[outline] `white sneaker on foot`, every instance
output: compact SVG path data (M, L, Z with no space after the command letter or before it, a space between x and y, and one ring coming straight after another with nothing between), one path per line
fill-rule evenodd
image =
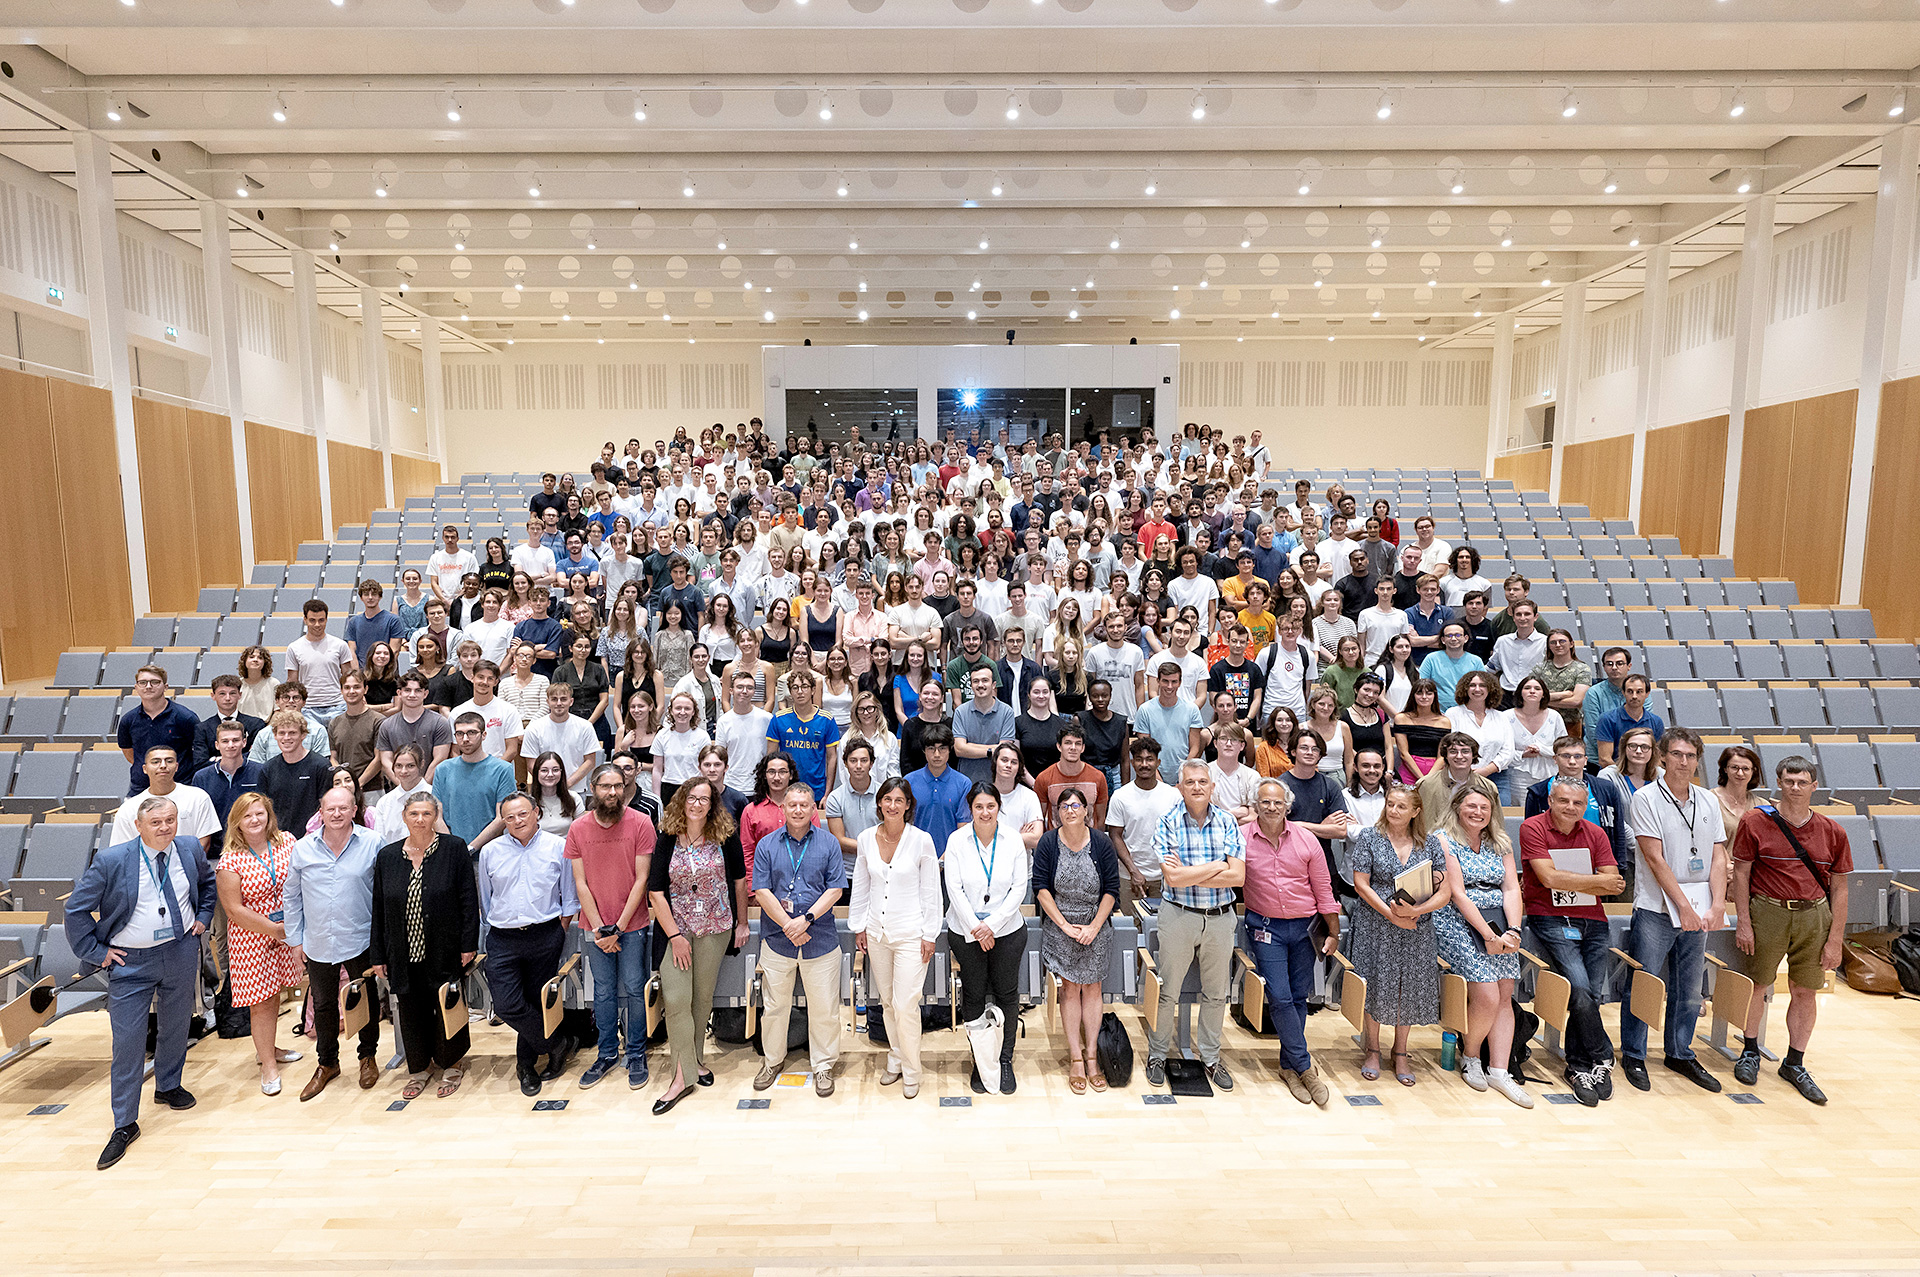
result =
M1489 1070L1486 1075L1486 1083L1482 1089L1490 1089L1501 1094L1523 1109L1532 1109L1534 1102L1532 1096L1513 1079L1508 1070Z
M1469 1087L1478 1092L1485 1092L1488 1088L1488 1079L1486 1070L1476 1055L1466 1059L1462 1068L1463 1079Z

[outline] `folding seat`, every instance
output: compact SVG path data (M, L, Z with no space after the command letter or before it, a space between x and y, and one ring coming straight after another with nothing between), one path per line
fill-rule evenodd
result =
M1836 607L1831 609L1837 636L1844 639L1858 639L1869 640L1874 637L1874 627L1870 611L1862 607Z
M1644 583L1650 605L1671 608L1688 606L1685 583L1679 580L1669 579L1667 580L1651 580Z
M1617 545L1611 537L1595 535L1584 535L1579 537L1582 553L1591 558L1620 558L1621 554Z
M91 742L114 739L117 733L120 697L112 692L78 692L68 700L64 717L60 727L51 737L56 740Z
M1769 689L1773 694L1775 714L1781 726L1790 730L1813 731L1828 727L1819 688L1809 684L1794 682L1773 683Z
M1726 641L1731 640L1735 641L1750 638L1752 633L1746 610L1737 606L1709 606L1703 609L1707 616L1711 633L1716 640Z
M1759 580L1764 601L1770 605L1789 606L1799 603L1797 585L1793 580L1775 578Z
M1576 580L1563 583L1567 604L1575 609L1609 609L1612 605L1607 585L1603 582L1588 580Z
M1900 806L1871 807L1870 814L1881 863L1909 886L1920 886L1920 808ZM1909 896L1907 919L1911 919L1912 902ZM1901 897L1908 893L1894 893Z
M1646 703L1646 709L1666 722L1672 722L1670 705L1665 688L1654 686L1649 692ZM1633 663L1644 672L1646 663L1642 654L1636 652Z
M1624 619L1627 633L1634 641L1662 640L1668 637L1666 614L1660 609L1649 607L1629 607L1624 610Z
M1670 722L1698 730L1719 728L1725 724L1715 690L1703 684L1675 683L1665 687L1671 715Z
M116 811L126 795L129 776L129 766L116 745L97 745L81 754L75 779L63 804L68 812L106 813ZM182 769L187 767L191 760L182 760Z
M1786 640L1779 645L1787 677L1801 680L1830 678L1833 672L1829 664L1825 647L1821 644L1809 639Z
M1614 536L1621 553L1631 558L1664 557L1657 556L1648 538L1634 535L1629 524L1622 525L1627 531L1616 532L1610 522L1609 531Z
M1821 688L1828 720L1835 728L1861 730L1876 730L1882 726L1871 688L1855 683L1828 683Z
M318 598L327 605L332 613L348 612L358 610L352 584L332 586L320 586L314 592L314 597Z
M1580 536L1604 536L1604 522L1592 517L1587 507L1579 504L1567 504L1563 503L1560 508L1575 535Z
M1630 579L1633 575L1631 567L1626 558L1615 556L1601 556L1593 558L1594 575L1603 580Z
M14 882L17 908L63 914L64 902L58 898L68 893L90 863L100 832L99 817L55 814L29 828L19 873Z
M1788 617L1792 625L1794 636L1803 639L1832 639L1837 637L1835 619L1831 610L1822 606L1798 605L1788 609Z
M133 687L138 669L151 663L153 652L151 648L128 649L124 648L105 653L99 685L104 688L120 688L125 689Z
M302 564L325 564L330 559L331 547L327 542L304 542L297 548L296 561Z
M303 621L299 615L276 614L265 618L262 624L259 644L274 652L280 651L304 633Z
M167 671L169 688L183 688L194 686L199 662L200 651L196 648L168 648L154 654L152 663Z
M1555 557L1583 557L1583 551L1579 539L1571 536L1546 535L1542 537L1549 555Z
M1865 642L1841 639L1820 645L1829 663L1834 677L1844 679L1872 679L1878 677L1879 672L1872 647Z
M171 645L177 618L172 615L148 615L136 619L133 628L132 642L134 646L154 649Z
M1920 730L1920 686L1879 681L1872 684L1884 726L1904 731Z
M279 562L256 562L249 575L248 584L261 587L277 587L285 582L287 564Z
M1664 683L1695 678L1687 648L1677 641L1648 641L1643 648L1646 660L1645 671L1656 683Z
M0 816L0 879L10 881L15 875L24 850L25 838L30 826L30 818L22 813L8 816ZM5 912L0 912L0 939L17 943L23 939L18 923L7 924Z
M1538 623L1541 630L1563 629L1572 634L1578 643L1581 639L1581 630L1577 613L1543 605L1539 611Z
M198 596L197 611L210 614L221 614L233 610L235 591L233 586L211 586L200 588Z
M65 693L52 696L32 695L15 697L3 739L32 743L48 740L58 729L68 698Z
M1731 646L1717 640L1708 642L1692 642L1686 645L1694 666L1695 677L1715 682L1738 679L1739 673L1736 654Z
M350 593L361 578L361 566L357 557L349 562L330 562L323 570L320 596L325 597L328 589L346 588Z
M291 588L312 588L319 584L321 565L312 563L296 563L288 566L284 586Z
M1785 608L1763 606L1747 609L1755 638L1779 641L1794 637L1791 619Z
M1909 642L1888 642L1872 641L1870 646L1874 654L1877 667L1882 677L1890 679L1920 679L1920 648Z
M80 755L80 747L75 744L51 744L43 742L19 755L10 795L0 805L0 809L13 813L50 811L60 806L69 792Z
M1543 581L1533 580L1529 592L1530 596L1541 609L1551 608L1564 609L1568 607L1567 592L1565 586L1556 581L1549 580Z
M56 688L71 689L92 688L98 684L104 655L100 648L64 651L58 658L55 675L50 685Z
M1699 607L1720 606L1727 602L1723 585L1718 581L1701 578L1687 578L1681 583L1685 586L1687 600L1690 605Z
M1666 622L1671 636L1678 640L1705 641L1712 638L1711 626L1705 612L1699 608L1675 607L1666 609Z
M177 648L204 649L214 645L221 619L219 615L194 614L181 615L177 620L173 645Z
M1649 539L1652 554L1664 556L1672 556L1684 553L1683 548L1678 538L1670 535L1651 535Z
M232 610L239 613L265 613L272 610L277 589L263 586L240 587L236 592Z
M1639 580L1625 580L1615 579L1609 582L1613 605L1622 608L1643 608L1653 606L1647 582Z
M1723 556L1701 556L1702 574L1707 577L1722 580L1736 576L1732 558Z
M1885 790L1875 764L1871 744L1847 738L1820 738L1813 741L1814 755L1819 767L1821 782L1837 794L1859 795L1851 801L1880 801Z
M1908 738L1874 736L1870 739L1883 783L1898 795L1909 800L1920 795L1920 743Z
M1612 609L1583 609L1578 613L1587 642L1596 644L1625 642L1629 639L1625 615Z
M1676 579L1688 579L1700 577L1702 573L1700 560L1694 557L1681 555L1672 555L1665 558L1666 576Z
M222 618L217 636L218 645L224 647L244 647L258 644L264 618L258 613L228 615Z
M1719 688L1727 724L1736 729L1755 731L1770 731L1778 726L1774 714L1768 689L1748 684L1729 684Z
M1742 679L1759 680L1785 679L1786 675L1779 646L1773 643L1761 642L1735 642L1733 646L1739 658Z

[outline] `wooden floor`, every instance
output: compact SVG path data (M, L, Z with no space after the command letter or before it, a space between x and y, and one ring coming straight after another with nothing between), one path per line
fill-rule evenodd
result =
M1129 1091L1073 1096L1044 1033L1022 1045L1019 1094L942 1109L939 1096L967 1094L960 1037L927 1038L934 1073L915 1101L878 1082L882 1057L863 1040L849 1053L835 1097L776 1086L768 1111L739 1111L756 1064L741 1047L719 1050L717 1083L658 1120L648 1112L661 1080L635 1095L618 1073L589 1093L570 1080L546 1093L571 1101L564 1112L535 1112L513 1083L507 1030L478 1028L475 1069L460 1094L389 1113L399 1074L368 1095L344 1078L313 1104L296 1101L312 1059L290 1067L282 1096L261 1096L248 1043L207 1040L190 1053L185 1080L201 1103L187 1114L143 1112L143 1137L111 1172L92 1167L108 1132L105 1016L79 1016L53 1026L54 1045L0 1076L0 1159L7 1273L615 1272L924 1274L1901 1270L1920 1266L1920 1126L1913 1091L1920 1004L1841 991L1824 997L1811 1065L1833 1102L1817 1110L1765 1071L1748 1106L1702 1092L1656 1066L1650 1096L1625 1087L1600 1110L1542 1103L1529 1112L1438 1073L1428 1030L1416 1089L1363 1081L1337 1015L1314 1015L1309 1036L1336 1089L1326 1112L1296 1104L1276 1079L1273 1047L1230 1027L1227 1058L1240 1083L1232 1094L1147 1107L1139 1071ZM1729 1063L1710 1062L1733 1091Z

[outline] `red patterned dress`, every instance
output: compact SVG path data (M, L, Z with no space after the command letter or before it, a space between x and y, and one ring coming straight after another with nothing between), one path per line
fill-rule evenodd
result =
M297 987L303 974L291 948L283 942L247 929L231 920L227 932L227 948L233 1006L250 1006L276 999L283 988ZM283 892L295 839L283 831L263 856L244 846L222 857L219 866L239 878L243 906L264 916L275 917L283 910Z

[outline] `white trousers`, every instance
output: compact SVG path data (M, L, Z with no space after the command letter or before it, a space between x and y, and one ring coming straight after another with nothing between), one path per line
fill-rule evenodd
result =
M922 998L927 964L921 957L921 940L917 936L901 940L878 940L871 931L868 935L869 995L877 999L884 1011L884 1023L889 1042L888 1071L901 1073L904 1083L917 1086L921 1079Z

